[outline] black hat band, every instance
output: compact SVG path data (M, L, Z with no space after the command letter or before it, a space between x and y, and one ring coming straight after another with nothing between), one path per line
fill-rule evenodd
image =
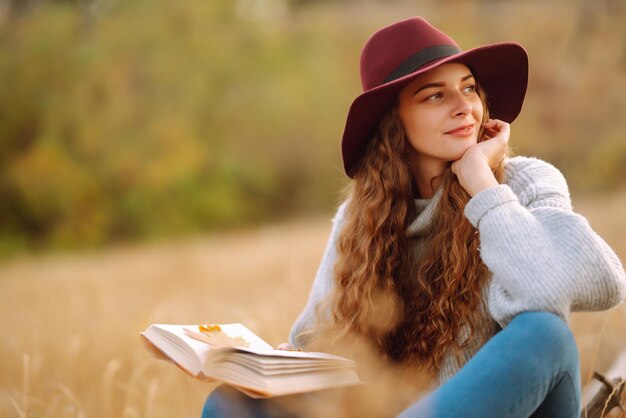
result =
M459 48L453 45L438 45L426 48L411 56L403 62L381 83L384 84L412 73L421 67L436 59L447 57L462 52Z

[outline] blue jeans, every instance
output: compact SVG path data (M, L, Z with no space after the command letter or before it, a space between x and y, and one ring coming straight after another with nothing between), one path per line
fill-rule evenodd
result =
M580 418L580 385L578 353L573 336L566 323L555 315L543 312L525 312L516 316L508 326L491 338L463 368L446 383L402 412L398 418L482 418L487 417L510 418ZM202 414L202 418L223 417L258 418L292 416L270 400L253 400L231 389L220 387L207 398Z

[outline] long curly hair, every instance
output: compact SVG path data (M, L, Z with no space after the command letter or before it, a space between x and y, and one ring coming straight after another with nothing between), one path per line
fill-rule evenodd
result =
M409 363L433 374L439 371L446 355L450 353L460 362L460 353L470 345L481 345L481 310L485 309L480 294L489 274L479 255L479 239L474 228L462 213L470 197L448 167L442 177L440 186L443 190L433 222L433 227L420 254L415 254L406 230L416 216L413 176L405 155L407 140L394 103L381 119L355 171L350 188L343 226L337 242L337 260L334 267L335 287L330 303L330 322L336 334L360 337L369 342L388 359L395 363ZM493 170L497 180L502 183L504 177L503 160ZM483 124L489 117L484 95L479 91L484 107ZM482 127L478 138L483 137Z

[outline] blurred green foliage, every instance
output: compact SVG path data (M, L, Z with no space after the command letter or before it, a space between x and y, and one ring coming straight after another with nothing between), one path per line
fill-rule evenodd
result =
M332 198L319 198L340 175L325 163L336 158L337 143L331 139L343 115L337 99L326 95L344 81L334 76L343 58L331 47L339 27L299 27L297 23L274 25L239 20L229 2L138 1L108 12L102 19L87 21L77 8L64 5L41 6L19 20L7 23L2 29L0 71L2 94L0 98L0 227L5 247L24 245L71 247L100 244L116 240L226 227L289 214L311 204L320 208Z
M596 47L623 38L623 25L604 25L615 15L601 10L583 40L567 38L581 11L572 6L523 6L523 2L508 2L494 9L491 2L430 2L419 10L404 2L393 2L394 8L373 2L348 2L342 6L329 2L265 0L263 8L250 6L263 1L139 0L126 2L88 1L41 2L19 13L0 14L0 255L33 248L72 248L236 226L307 212L328 210L336 203L343 179L338 146L348 106L359 90L358 59L363 42L374 29L412 14L424 14L466 47L513 38L527 46L531 57L531 78L525 111L514 127L512 142L520 153L545 157L565 171L573 187L585 190L619 187L626 178L626 148L622 126L609 121L622 118L626 107L625 58L619 62L619 43L612 54ZM559 25L551 20L551 13L561 18ZM553 44L546 46L546 36L554 36Z

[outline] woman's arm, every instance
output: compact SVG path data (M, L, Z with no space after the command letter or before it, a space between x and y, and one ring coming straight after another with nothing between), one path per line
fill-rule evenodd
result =
M520 157L509 160L506 167L507 184L486 188L474 196L466 205L465 215L480 233L481 257L493 275L490 286L488 303L491 314L502 326L506 325L514 315L522 311L541 310L553 312L567 319L570 310L602 310L610 308L621 302L626 294L626 275L618 258L606 243L593 231L584 217L572 211L567 185L561 173L554 167L540 160Z
M289 343L292 347L299 348L306 348L309 344L307 332L311 330L315 326L316 314L316 309L320 302L329 297L331 291L334 286L334 266L336 259L336 242L343 224L345 209L347 202L343 202L339 207L333 219L333 225L329 239L321 262L316 274L309 296L307 304L291 328L289 339Z

